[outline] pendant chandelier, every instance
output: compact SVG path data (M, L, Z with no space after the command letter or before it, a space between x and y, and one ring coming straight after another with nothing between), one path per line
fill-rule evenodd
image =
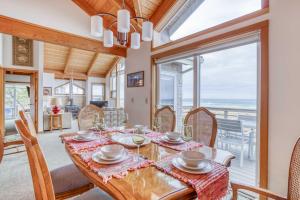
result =
M111 31L112 26L117 25L117 41L120 45L125 46L128 42L128 36L131 28L135 31L130 34L131 39L131 43L130 45L132 49L140 49L140 42L141 38L139 33L130 21L132 20L141 19L143 20L142 27L142 41L152 41L153 31L153 23L147 19L140 16L130 17L130 12L125 8L125 4L123 0L122 8L117 12L117 16L113 14L109 13L100 13L91 17L91 34L96 37L103 37L103 41L104 47L113 47L114 36L112 30ZM117 20L113 21L111 25L106 29L103 28L103 20L102 16L110 16Z

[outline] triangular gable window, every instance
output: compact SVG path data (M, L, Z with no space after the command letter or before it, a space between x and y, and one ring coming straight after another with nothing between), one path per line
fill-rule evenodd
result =
M55 94L58 95L70 95L70 90L71 86L70 82L63 84L55 88ZM75 95L83 95L85 94L85 90L81 87L77 85L74 83L73 82L72 93Z

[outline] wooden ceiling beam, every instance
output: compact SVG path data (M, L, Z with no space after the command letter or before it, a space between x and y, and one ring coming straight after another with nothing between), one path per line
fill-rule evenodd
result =
M68 53L66 57L64 69L64 73L70 72L69 71L70 65L71 57L73 50L73 48L69 48Z
M143 16L142 11L142 7L141 0L133 0L134 9L135 11L135 15L138 16L142 17ZM139 19L137 21L140 26L142 25L143 20Z
M150 21L153 22L154 28L155 28L172 7L176 4L177 0L164 0L158 7L155 11L150 18Z
M103 42L96 40L76 35L37 25L23 21L0 15L0 32L3 33L29 39L57 44L73 48L75 48L107 54L110 54L119 56L126 57L126 48L115 44L112 48L107 48L103 46Z
M92 68L94 67L95 63L96 62L99 55L98 53L95 53L92 59L89 64L87 72L87 74L89 77L92 73Z
M72 73L64 73L64 71L62 70L57 70L49 69L45 68L44 71L44 72L48 73L52 73L54 74L56 79L70 79L72 78L76 80L87 80L87 75L84 73L80 73L76 72Z
M122 58L120 57L116 57L112 63L111 64L106 74L106 77L108 73L109 74L115 67L120 61Z

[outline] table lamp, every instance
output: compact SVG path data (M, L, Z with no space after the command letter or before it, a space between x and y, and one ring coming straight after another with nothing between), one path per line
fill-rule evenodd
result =
M56 114L59 113L61 109L60 108L60 107L62 103L61 104L61 99L56 97L55 97L51 99L52 111L55 115Z

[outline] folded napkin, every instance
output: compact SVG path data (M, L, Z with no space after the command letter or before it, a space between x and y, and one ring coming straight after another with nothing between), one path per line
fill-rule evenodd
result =
M168 156L158 162L154 163L154 166L165 173L170 175L177 179L178 179L192 186L195 190L197 194L199 200L219 200L223 198L227 194L229 179L229 173L226 167L218 163L211 161L213 166L213 170L206 174L201 174L199 175L186 173L176 168L172 165L172 159L178 156L178 154Z

